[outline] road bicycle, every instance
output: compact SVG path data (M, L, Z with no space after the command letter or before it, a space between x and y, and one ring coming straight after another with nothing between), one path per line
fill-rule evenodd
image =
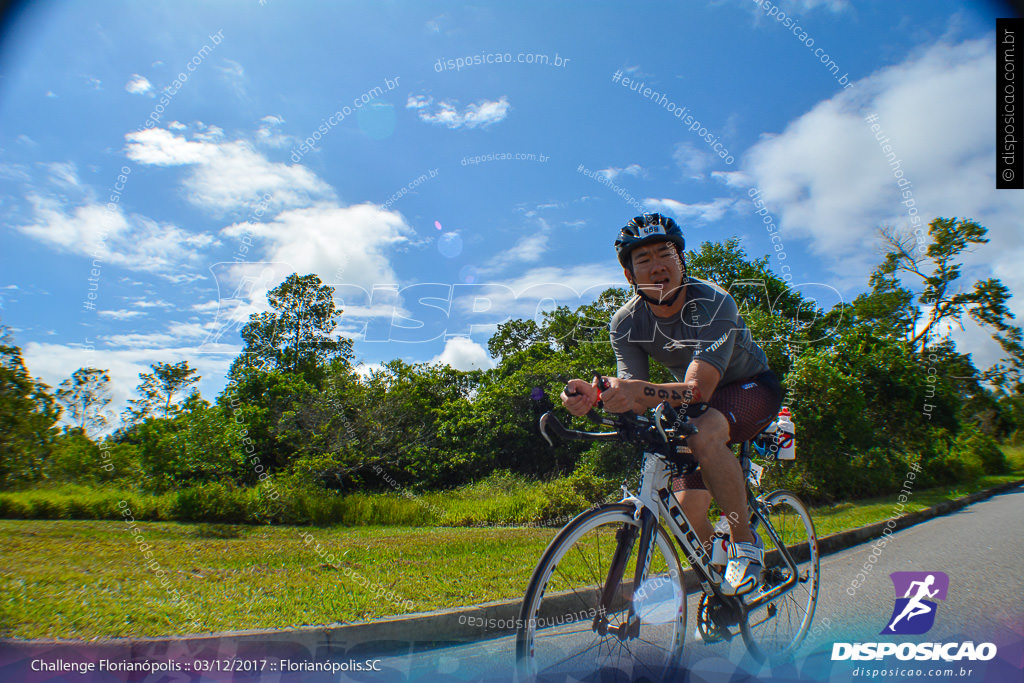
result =
M783 490L760 494L763 467L753 462L754 457L773 462L772 438L763 433L738 447L746 487L751 529L759 534L765 546L761 587L741 597L724 595L720 589L725 567L714 565L671 490L671 478L698 469L685 439L697 429L664 402L657 407L652 416L625 414L606 417L591 409L587 418L614 431L584 432L565 428L551 411L540 417L540 430L546 440L623 441L641 446L643 464L636 494L623 485L621 501L597 506L576 516L551 541L533 572L520 612L516 646L516 669L519 680L557 681L598 671L604 673L617 671L629 680L669 680L681 671L686 630L687 603L684 576L673 538L692 569L700 590L696 630L705 642L730 641L739 632L750 654L759 662L774 664L791 657L804 640L814 615L819 585L819 552L813 523L805 505L791 492Z

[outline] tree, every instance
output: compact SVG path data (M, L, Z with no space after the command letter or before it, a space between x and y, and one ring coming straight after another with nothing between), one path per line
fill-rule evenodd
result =
M488 340L488 352L491 357L497 359L525 349L536 343L541 343L543 336L535 321L531 319L512 319L507 322L498 324L496 333Z
M136 436L139 444L139 459L152 487L161 491L176 487L211 481L241 482L251 478L251 469L246 466L240 429L220 406L213 406L193 392L183 401L173 417L149 419L138 428Z
M5 329L0 325L0 482L4 487L37 481L45 478L45 468L51 446L58 433L54 426L60 417L60 408L46 385L30 377L22 357L20 348L13 345Z
M268 293L268 303L274 311L251 315L241 332L245 347L242 354L232 365L229 375L236 378L246 369L279 370L302 373L310 377L318 375L317 368L326 367L334 358L352 359L352 341L332 336L342 311L335 306L332 287L324 285L315 274L300 276L294 273Z
M1024 370L1024 338L1020 328L1010 323L1014 317L1007 305L1011 292L997 277L974 281L972 289L965 291L959 284L962 274L961 255L972 246L987 243L987 229L972 220L936 217L929 223L929 243L923 255L917 248L914 236L883 227L881 234L887 248L884 260L871 276L872 291L858 298L853 305L859 319L902 334L914 352L921 352L947 335L948 323L955 323L963 329L963 315L967 314L980 325L989 329L1008 357L987 372L986 378L1000 385L1012 380L1019 381ZM901 283L901 273L920 283L920 290L916 294Z
M751 260L734 237L722 243L708 241L701 244L699 252L691 251L687 256L688 275L713 282L729 292L736 302L741 314L754 307L770 314L777 314L793 320L800 320L801 308L806 308L806 303L798 292L792 290L787 283L770 270L767 256Z
M172 364L159 362L151 365L153 373L139 373L142 382L136 389L142 398L129 401L130 407L126 413L127 421L137 423L151 416L170 417L175 411L175 397L185 392L200 380L201 376L196 375L196 370L188 367L188 360Z
M76 370L70 378L60 383L56 396L63 405L73 424L87 433L91 430L101 431L108 423L108 418L104 411L111 401L110 379L107 371L89 367Z

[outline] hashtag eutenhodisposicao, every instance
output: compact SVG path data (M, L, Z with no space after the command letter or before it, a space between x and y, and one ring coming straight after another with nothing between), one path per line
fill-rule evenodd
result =
M655 101L687 126L690 132L696 132L720 158L722 158L728 166L734 162L734 158L724 146L719 141L719 137L712 133L690 114L686 113L689 107L679 107L673 102L669 101L666 94L654 91L643 82L639 83L635 80L623 75L621 70L617 70L612 76L612 80L650 100Z

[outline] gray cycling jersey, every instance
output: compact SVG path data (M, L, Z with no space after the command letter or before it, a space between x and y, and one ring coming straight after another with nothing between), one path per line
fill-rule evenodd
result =
M754 342L749 329L739 314L735 300L724 290L713 283L695 278L688 278L685 294L687 300L680 312L670 318L657 318L639 296L635 296L617 311L610 323L611 342L617 358L617 373L620 378L649 380L649 358L653 358L668 368L678 381L684 381L687 368L693 359L709 363L721 372L720 386L755 376L769 369L767 359L762 349Z

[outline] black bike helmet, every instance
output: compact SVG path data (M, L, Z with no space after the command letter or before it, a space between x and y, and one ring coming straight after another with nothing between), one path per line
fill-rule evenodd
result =
M685 241L681 230L672 218L656 213L634 217L627 225L623 227L615 241L615 247L620 264L629 271L635 284L636 279L631 260L631 252L639 246L656 242L669 241L675 244L680 258L682 269L683 283L687 283L687 272L685 258ZM671 305L685 287L678 288L664 301L656 300L645 294L634 284L634 292L650 304Z
M625 226L621 230L615 241L615 247L619 260L623 267L632 270L630 254L636 248L642 245L662 241L670 241L676 244L681 257L685 252L685 241L681 230L673 219L657 213L636 216Z

